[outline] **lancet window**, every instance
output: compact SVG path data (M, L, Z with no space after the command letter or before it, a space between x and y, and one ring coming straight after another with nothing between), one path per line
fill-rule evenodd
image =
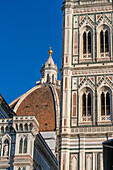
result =
M47 82L49 82L50 81L49 76L49 74L47 74Z
M109 92L102 92L101 95L101 116L109 116L110 114L110 96Z
M54 83L54 74L52 74L52 83Z
M83 54L90 54L91 52L91 32L89 31L85 32L83 34Z
M100 35L100 51L101 53L108 52L109 52L109 41L108 34L108 30L101 30Z
M19 153L27 153L27 137L21 137L20 141L19 142Z
M82 59L91 59L92 57L93 52L92 54L93 48L93 30L89 27L85 27L81 37L81 43L82 41L81 47L83 47L83 48L80 53L82 52Z
M112 116L111 118L112 112L112 93L111 89L105 86L103 87L100 89L99 88L98 94L99 92L98 99L98 120L101 122L105 121L110 123Z
M84 117L88 116L91 116L91 94L89 93L84 93L82 97L83 109L82 108L83 112L82 113L83 117L86 116Z

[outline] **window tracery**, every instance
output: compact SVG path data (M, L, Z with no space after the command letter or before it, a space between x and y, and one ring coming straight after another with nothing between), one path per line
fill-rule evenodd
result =
M79 123L83 123L81 124L88 122L86 123L90 124L92 123L93 113L93 91L88 87L84 87L86 88L81 89L79 93Z
M100 35L100 52L102 53L109 52L109 43L108 34L108 30L101 30Z
M101 93L101 116L103 116L102 120L105 120L105 117L109 116L108 117L107 119L110 119L109 115L110 117L110 95L108 91L105 91Z
M27 137L25 136L26 137L21 137L20 141L19 142L19 153L27 153Z
M80 32L80 48L81 46L80 55L80 59L81 61L85 60L83 61L88 61L93 59L93 29L89 26L83 26L85 27L81 27Z
M110 38L111 30L110 32L110 27L107 25L104 24L100 26L97 28L97 51L98 55L97 56L98 60L107 60L105 59L110 60L111 52L110 53L111 49L110 43L111 45L110 40L111 42Z
M83 94L82 97L82 111L83 121L91 121L91 96L90 92L87 92Z
M90 30L86 31L83 33L83 58L90 58L91 56L92 51L91 46L91 40L92 38Z
M112 92L109 87L105 86L104 86L100 88L98 92L99 93L98 96L98 121L101 122L107 122L105 123L109 122L110 124L112 112Z

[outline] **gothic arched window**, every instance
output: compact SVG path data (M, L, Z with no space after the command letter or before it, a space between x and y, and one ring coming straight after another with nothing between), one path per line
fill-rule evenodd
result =
M24 148L23 153L27 153L27 136L24 140Z
M83 34L83 54L90 54L91 52L91 32L89 31L85 32Z
M107 91L106 98L106 115L110 115L110 95Z
M23 124L20 124L20 130L23 131Z
M110 115L110 96L109 92L102 92L101 95L101 116L105 116Z
M100 35L100 51L101 53L105 52L109 52L109 43L108 30L101 30Z
M105 115L105 97L103 92L102 91L101 98L101 114L102 116Z
M83 116L86 116L86 94L84 93L82 97L83 103Z
M88 53L91 53L91 32L89 30L88 35Z
M19 153L22 153L23 142L23 138L20 139L19 148Z
M103 31L101 31L100 34L100 52L104 52L104 42Z
M91 118L91 95L90 92L87 92L82 95L82 116L87 118L85 120L92 120L87 117L90 117ZM88 119L87 119L88 118Z
M27 153L27 137L21 137L19 144L19 153Z
M91 94L89 92L88 97L88 107L87 105L88 109L87 111L88 111L87 115L90 116L91 116Z
M83 35L83 54L86 54L86 32L84 32Z
M108 31L106 29L105 34L105 52L109 52L109 44L108 35Z
M25 126L25 130L28 131L28 124L26 122Z

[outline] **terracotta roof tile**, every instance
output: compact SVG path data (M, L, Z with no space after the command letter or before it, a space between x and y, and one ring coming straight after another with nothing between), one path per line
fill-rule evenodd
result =
M55 129L55 110L53 96L51 91L48 85L44 85L39 88L38 88L29 94L22 102L17 110L16 114L19 116L22 115L32 115L36 116L37 119L39 123L39 128L41 132L44 131L54 131ZM57 88L58 97L60 97L60 90Z

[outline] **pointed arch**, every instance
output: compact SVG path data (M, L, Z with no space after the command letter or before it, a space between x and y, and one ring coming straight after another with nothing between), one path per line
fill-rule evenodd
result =
M86 32L84 32L83 35L83 54L86 54Z
M105 33L105 52L109 52L109 43L108 30L106 30Z
M103 30L101 30L100 35L100 52L104 52L104 41Z
M93 108L94 110L93 106L93 102L94 101L93 99L93 95L94 97L92 89L88 87L82 87L84 88L80 89L79 94L79 123L83 123L82 124L86 122L90 124L92 123L93 119Z
M111 32L111 29L109 25L101 23L97 28L97 61L105 61L103 60L107 61L105 60L109 61L111 56L111 34L110 36Z
M24 140L24 146L23 153L27 153L27 136Z
M83 112L82 115L85 116L86 116L86 94L84 93L82 97L82 102L83 106L82 104L83 110L82 108Z
M86 26L86 25L80 28L80 49L81 47L80 54L80 59L82 63L82 60L86 61L94 59L93 58L93 43L94 45L93 41L94 43L93 36L93 28L89 25Z
M91 41L92 35L91 37L91 32L89 30L88 35L88 53L91 53Z
M105 115L105 97L103 91L101 94L101 114L102 116Z
M23 142L23 138L20 139L19 148L19 153L22 153Z
M112 91L109 86L106 85L105 87L104 85L99 88L97 94L98 92L98 122L104 121L110 123L110 122L112 118L112 97L113 99L112 95Z

